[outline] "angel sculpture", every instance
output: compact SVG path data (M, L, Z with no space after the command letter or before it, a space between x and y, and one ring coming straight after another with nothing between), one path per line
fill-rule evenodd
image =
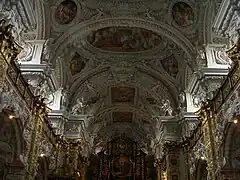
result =
M69 104L69 100L68 99L70 95L70 90L69 86L66 86L66 88L62 89L62 94L60 104L61 102L61 109L62 109L66 110Z
M73 115L84 114L85 112L85 107L83 98L79 99L77 99L77 101L76 105L74 105L72 109L72 113Z
M43 50L43 54L42 58L44 59L41 59L45 62L50 62L51 58L52 58L53 52L51 50L51 46L53 42L53 40L54 39L50 38L46 40L44 44Z
M165 116L172 116L173 112L173 109L172 109L170 101L168 99L166 100L162 100L162 104L163 104L161 107L163 111Z

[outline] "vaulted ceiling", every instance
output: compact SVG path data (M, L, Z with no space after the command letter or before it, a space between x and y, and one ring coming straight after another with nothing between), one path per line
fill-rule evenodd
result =
M81 101L85 109L80 112L94 117L88 130L96 136L96 144L106 139L123 134L133 139L150 143L150 139L155 137L156 123L152 118L158 116L173 116L179 113L179 94L186 89L189 79L194 71L199 68L199 64L196 60L197 52L203 48L203 44L211 43L212 34L211 25L215 12L220 1L198 0L185 0L181 1L173 0L117 0L113 1L103 0L54 0L50 1L43 1L44 12L38 18L40 32L38 36L48 39L48 45L52 51L52 62L59 85L70 89L69 106L69 111L72 112L75 106Z

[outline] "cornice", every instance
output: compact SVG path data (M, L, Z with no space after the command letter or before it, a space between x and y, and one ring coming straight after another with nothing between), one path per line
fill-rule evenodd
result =
M194 73L190 82L188 85L187 91L191 93L195 92L195 91L198 87L200 82L201 82L209 78L217 78L215 79L224 78L222 77L228 75L229 71L229 69L217 68L212 68L202 67L198 72Z

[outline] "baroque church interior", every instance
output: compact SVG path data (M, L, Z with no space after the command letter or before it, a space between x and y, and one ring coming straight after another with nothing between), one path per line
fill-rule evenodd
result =
M0 180L240 180L240 0L63 0L0 0Z

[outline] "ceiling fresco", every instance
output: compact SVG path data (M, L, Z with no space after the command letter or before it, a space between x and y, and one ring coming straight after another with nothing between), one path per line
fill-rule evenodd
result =
M126 122L131 123L133 119L133 113L129 112L113 112L112 114L113 122Z
M172 13L174 19L176 23L180 26L185 27L193 24L194 22L194 13L192 8L187 4L183 2L179 2L177 3L173 6Z
M58 5L56 10L55 13L55 18L58 23L62 25L70 23L76 16L77 12L77 6L75 2L70 0L67 0L63 1Z
M178 73L178 63L174 55L172 55L166 58L161 61L163 67L168 74L172 77L176 78L176 77Z
M79 73L84 69L85 65L85 63L82 57L81 57L77 52L71 60L70 59L69 65L69 69L71 73L72 77L73 76Z
M112 103L129 103L133 104L134 103L135 95L135 88L129 87L112 87L111 90L111 99Z
M189 78L194 72L197 49L204 41L207 25L204 19L209 1L205 0L190 1L166 0L116 0L112 1L106 0L60 0L43 5L50 11L46 15L46 38L54 39L49 47L52 51L52 63L58 67L56 74L60 86L65 87L69 86L68 107L80 107L79 116L83 112L93 118L91 126L99 128L98 132L94 131L98 139L120 135L123 132L136 139L146 138L148 133L145 126L156 128L154 117L175 115L179 106L179 93L184 90ZM219 54L219 60L228 60L223 54Z
M88 36L87 38L89 43L97 48L101 49L101 50L117 52L135 52L148 50L157 47L162 41L162 37L159 35L151 31L140 28L128 27L110 27L106 28L100 29L99 30L91 32Z

